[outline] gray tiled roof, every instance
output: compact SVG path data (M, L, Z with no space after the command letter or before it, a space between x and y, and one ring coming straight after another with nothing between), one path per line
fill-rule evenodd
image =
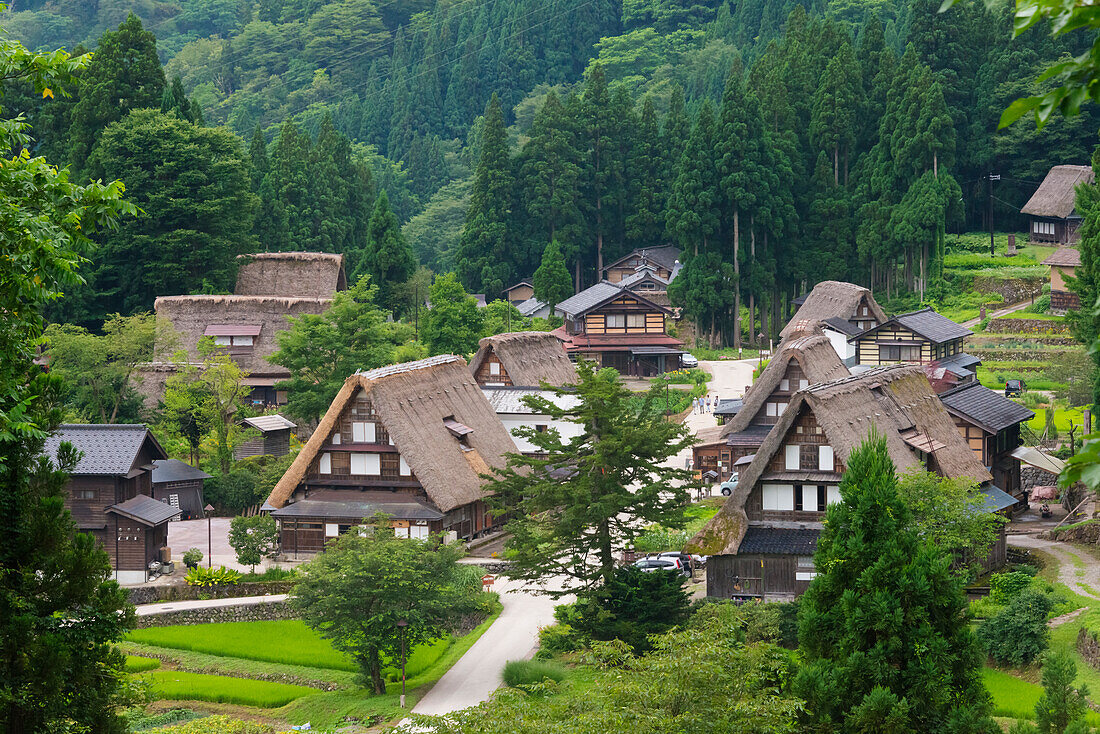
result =
M963 338L972 335L972 331L942 316L930 308L896 316L892 320L920 335L937 343L941 343L956 339Z
M551 391L546 391L536 388L498 387L483 387L482 392L496 413L529 414L534 414L533 410L525 404L523 398L529 395L536 395L564 408L571 408L580 403L579 398L572 395L557 396Z
M861 333L861 329L844 318L834 316L826 319L823 322L825 325L847 336L854 336Z
M939 364L958 377L966 377L974 374L974 368L981 363L981 359L963 352L943 359L939 360Z
M622 292L622 288L606 281L602 281L586 289L557 304L557 310L569 316L574 317L598 305Z
M531 316L548 305L536 298L532 297L515 306L522 316L527 317Z
M770 554L775 555L814 555L821 530L815 529L798 529L749 526L737 550L738 555Z
M640 270L634 274L626 277L619 281L618 285L624 288L628 288L638 282L649 279L667 287L670 282L658 276L651 270Z
M268 432L296 428L295 424L279 414L259 416L244 419L242 422L263 432Z
M155 526L168 521L180 513L180 509L169 504L155 499L146 495L139 494L119 504L107 508L107 512L113 512L138 521L150 526Z
M948 411L965 417L972 420L991 433L996 433L1012 425L1034 418L1034 412L994 391L976 383L969 383L944 393L940 397Z
M990 512L997 512L1017 504L1017 500L1013 497L999 488L993 485L988 485L980 490L983 496L985 507Z
M212 476L199 469L177 459L166 459L153 461L152 480L153 484L194 480L203 480Z
M444 513L412 496L385 492L362 492L350 490L331 490L317 493L323 499L305 499L274 510L271 514L276 517L317 517L358 521L382 512L396 519L417 520L440 520Z
M71 473L72 475L97 475L122 476L130 472L147 437L151 437L145 424L62 424L58 431L47 439L43 453L52 458L56 458L60 443L69 442L84 455ZM156 442L151 442L163 456L163 451Z
M618 265L622 262L632 257L639 256L643 256L650 261L668 269L673 270L680 256L680 249L674 246L660 246L656 247L639 248L606 266L605 270Z

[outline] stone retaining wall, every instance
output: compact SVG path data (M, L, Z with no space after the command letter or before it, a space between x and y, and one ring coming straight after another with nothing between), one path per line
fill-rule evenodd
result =
M975 276L973 280L972 288L977 292L991 294L996 293L1001 295L1006 303L1014 303L1041 295L1043 286L1046 280L1038 277L1005 279L987 276Z
M1021 465L1021 485L1022 489L1029 490L1037 486L1052 486L1057 484L1057 475L1042 470L1031 466Z
M269 582L249 582L208 587L201 587L182 584L132 587L127 589L130 602L135 605L176 601L246 597L289 593L293 586L294 581L273 581Z
M1036 319L1002 317L990 320L986 330L990 332L1005 332L1050 335L1070 334L1070 329L1068 324L1062 321L1055 321Z
M137 617L137 627L142 628L175 625L188 625L227 622L260 621L294 619L298 616L284 600L198 609L184 609Z
M1079 631L1076 643L1076 649L1091 667L1095 669L1100 669L1100 642L1093 633L1082 627Z

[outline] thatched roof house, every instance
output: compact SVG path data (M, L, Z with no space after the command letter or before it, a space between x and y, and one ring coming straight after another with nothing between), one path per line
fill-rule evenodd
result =
M330 298L338 291L346 290L347 286L343 263L343 255L317 252L275 252L271 253L258 253L239 256L239 266L235 294L291 297Z
M479 347L469 366L478 384L484 386L501 386L538 387L544 383L556 386L572 384L576 381L575 367L566 354L560 339L548 332L531 331L506 333L485 337L479 341Z
M398 528L407 528L413 537L425 537L428 532L454 533L454 537L470 538L493 527L496 522L485 510L481 475L505 464L505 455L516 450L515 444L474 380L463 358L442 354L432 358L380 368L350 376L295 461L274 488L265 505L280 522L284 552L322 549L324 541L362 519L365 507L391 515Z
M1065 244L1076 242L1079 238L1080 216L1075 209L1077 185L1094 183L1095 175L1091 166L1075 165L1059 165L1052 167L1036 191L1020 211L1030 216L1029 235L1031 241Z
M808 535L819 532L827 504L839 499L839 485L851 452L874 432L886 438L887 450L899 473L923 465L944 476L990 482L990 474L970 449L919 367L895 364L812 386L798 392L743 471L736 489L719 512L688 544L692 551L717 556L708 570L708 595L730 596L729 580L735 576L755 576L765 555L769 570L764 581L769 594L798 594L805 590L814 571L805 548ZM754 548L770 547L769 553L742 553L741 546L751 530ZM765 542L776 531L783 531L777 541ZM787 538L790 529L799 529L802 535ZM791 543L788 549L778 541L784 538Z
M809 334L823 334L829 337L837 354L850 365L854 362L854 349L847 344L850 337L885 321L887 316L868 289L851 283L835 281L823 281L814 286L789 322L780 333L782 339Z
M717 431L698 435L693 451L694 466L703 473L713 472L717 481L725 481L744 469L746 465L738 460L753 455L787 407L796 392L809 386L843 377L850 374L826 336L810 335L784 340L775 354L748 390L733 416Z

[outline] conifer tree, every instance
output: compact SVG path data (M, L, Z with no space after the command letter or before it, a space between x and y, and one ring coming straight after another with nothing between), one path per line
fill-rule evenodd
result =
M521 154L520 176L524 186L525 207L530 217L529 225L535 241L541 245L555 240L578 243L583 236L584 223L578 204L580 196L578 188L581 171L581 153L578 149L574 127L574 121L570 120L556 93L551 90L533 121L528 140Z
M355 266L355 279L368 274L372 283L378 284L379 292L376 300L381 307L393 311L398 305L399 287L411 277L417 266L412 251L404 237L396 217L390 208L387 195L384 189L379 196L369 222L367 247L363 256Z
M692 130L691 122L685 109L683 88L677 84L670 93L669 106L662 126L661 141L663 150L666 151L665 163L667 170L674 171L678 168L683 151Z
M162 112L175 112L180 118L191 122L195 122L190 102L186 97L180 77L177 74L172 80L172 84L165 88L162 98L160 108Z
M533 279L533 288L535 297L548 305L552 316L557 305L573 294L571 279L558 240L552 240L544 250L541 264L534 274Z
M818 148L829 152L832 158L834 184L839 185L842 181L847 186L849 158L856 139L856 118L861 92L857 64L851 45L846 42L830 61L822 77L813 102L810 133L811 138Z
M644 101L637 134L630 151L628 170L631 185L629 214L624 225L629 248L662 244L664 232L664 205L665 178L668 172L660 150L660 134L657 116L651 98L647 95Z
M159 107L166 87L165 76L157 53L155 35L144 29L139 18L131 12L116 31L108 31L101 37L95 53L83 74L83 83L80 97L74 108L69 134L70 144L69 159L78 170L83 167L102 130L134 109Z
M908 508L898 495L896 471L883 437L871 436L850 454L840 488L843 502L831 505L814 560L818 573L799 605L799 640L805 663L794 681L794 692L807 702L801 721L806 731L900 731L989 733L999 730L989 717L990 699L981 679L981 652L969 627L961 581L950 571L950 559L916 533Z
M514 190L514 179L500 99L494 94L487 107L481 130L481 149L464 229L455 257L458 279L473 292L482 292L489 298L496 296L511 282L515 274L509 238Z

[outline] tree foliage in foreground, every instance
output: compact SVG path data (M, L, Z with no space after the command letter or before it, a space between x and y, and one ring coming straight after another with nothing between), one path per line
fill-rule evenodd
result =
M425 541L396 537L386 517L378 514L361 532L346 532L312 560L299 568L300 577L289 601L309 626L331 642L336 648L350 655L359 664L364 682L378 694L387 692L381 669L400 656L399 620L407 621L405 642L407 651L445 636L464 615L477 611L480 598L480 575L457 563L464 553L459 544L439 544L437 537Z
M999 730L989 715L990 703L980 675L981 654L969 625L961 582L951 573L948 557L930 541L922 540L913 524L912 514L899 496L897 478L883 438L873 436L852 453L840 487L843 502L830 506L814 562L819 573L799 603L799 639L805 663L795 679L794 691L807 702L801 720L805 732L863 731L989 734Z
M510 454L506 468L496 470L485 489L492 493L496 513L511 512L508 529L509 576L538 583L552 577L564 577L563 588L545 591L554 596L590 589L610 581L616 564L614 549L629 545L647 524L657 523L674 528L684 523L683 506L688 497L689 472L663 465L694 440L682 424L664 421L662 396L656 388L647 394L639 410L615 369L596 370L590 362L580 361L577 366L578 383L568 388L551 387L554 397L527 396L524 400L531 409L556 421L570 421L584 427L579 435L565 440L556 429L518 428L515 434L535 445L537 455Z
M242 516L234 517L231 522L229 536L229 543L236 552L238 563L250 565L254 573L256 564L261 563L264 557L274 557L278 551L278 532L274 518L269 515L255 515L250 517Z
M432 355L449 354L468 355L475 351L484 326L484 316L478 308L476 300L465 291L453 272L438 276L429 290L430 309L423 314L420 336L428 347Z
M722 603L704 606L683 627L655 638L653 651L637 658L626 654L622 666L596 673L592 686L560 686L550 683L537 684L531 692L504 688L485 704L449 714L446 719L414 716L414 725L434 734L679 734L690 732L694 734L781 734L796 731L799 702L788 693L793 664L788 652L769 644L746 644L741 613L735 605Z
M119 182L78 186L46 160L29 156L25 123L6 118L0 126L0 149L22 152L6 157L0 169L0 374L0 731L14 733L85 731L107 734L127 731L115 708L125 700L123 657L114 646L134 620L131 605L111 574L108 557L91 535L79 533L64 506L67 473L80 458L70 444L63 444L55 462L42 455L46 437L61 421L60 401L62 386L58 377L44 374L33 361L44 327L42 308L82 281L78 272L89 233L114 225L121 214L133 214L136 208L122 201L123 186ZM44 96L54 87L73 82L73 74L87 63L85 59L70 59L64 51L36 55L9 39L0 46L5 85L19 79Z

